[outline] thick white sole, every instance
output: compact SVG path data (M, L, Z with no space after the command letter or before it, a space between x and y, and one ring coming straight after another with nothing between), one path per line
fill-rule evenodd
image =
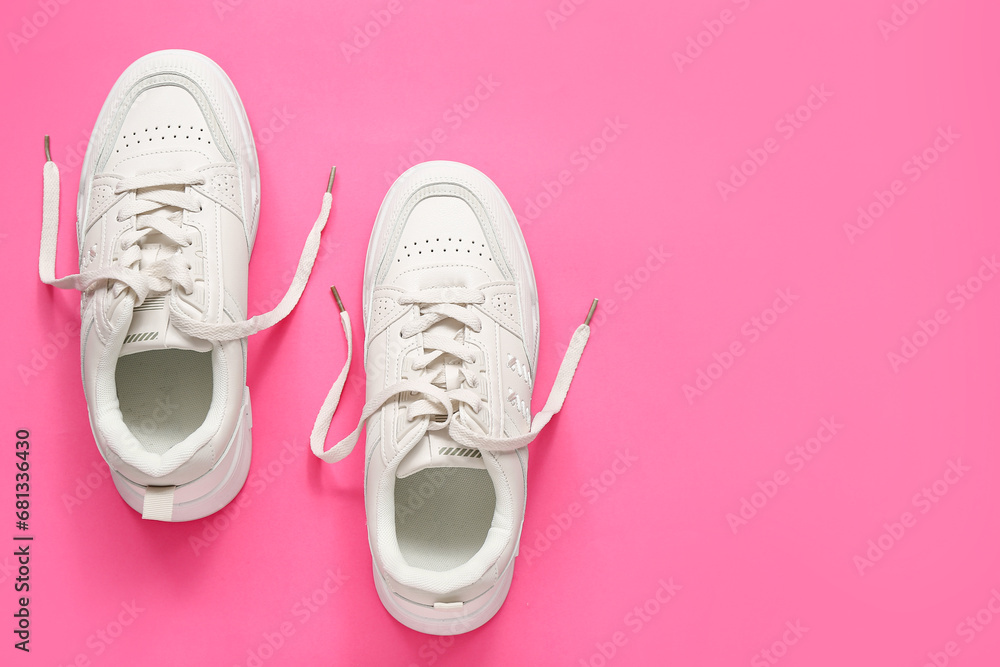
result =
M387 611L398 621L413 630L427 634L445 636L462 634L479 628L491 619L499 610L507 597L511 584L516 558L512 558L506 569L494 587L476 599L466 602L459 608L437 608L412 602L390 591L385 581L373 562L373 573L376 589L380 599Z
M251 437L252 419L249 390L245 387L240 418L236 426L235 432L222 456L213 468L200 477L185 484L176 486L174 491L171 522L178 522L195 520L206 517L220 510L233 500L243 486L247 478L251 459L252 441ZM112 478L120 495L131 508L142 514L146 487L132 482L112 468Z

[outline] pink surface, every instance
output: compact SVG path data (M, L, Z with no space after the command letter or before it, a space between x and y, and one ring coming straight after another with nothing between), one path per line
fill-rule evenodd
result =
M998 152L996 2L899 0L574 3L271 2L227 0L161 3L7 0L0 11L4 150L0 262L6 315L0 336L5 371L0 505L1 664L396 665L926 665L986 666L1000 663L1000 541L997 536L1000 290L995 202ZM332 164L339 167L332 218L312 281L296 313L249 343L249 380L254 404L254 456L249 483L223 515L179 526L141 522L107 480L86 419L77 352L78 296L41 286L36 273L41 201L42 134L49 133L64 176L59 274L76 267L72 225L79 161L98 111L117 75L135 58L162 47L197 49L219 62L238 86L255 130L262 169L263 209L250 280L250 312L264 311L285 288ZM328 286L336 283L358 323L364 254L373 218L390 180L410 163L428 158L460 160L482 169L500 185L522 221L540 287L542 331L536 410L552 382L565 344L595 294L603 303L566 407L532 447L528 511L513 589L498 617L470 635L438 640L406 629L386 614L373 589L364 521L361 452L334 467L307 453L311 423L345 352ZM14 433L30 428L32 477L31 654L13 650ZM348 432L362 405L358 359L331 437Z

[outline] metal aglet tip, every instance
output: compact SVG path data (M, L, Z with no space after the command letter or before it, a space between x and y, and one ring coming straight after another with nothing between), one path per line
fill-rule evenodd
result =
M593 301L585 320L584 324L589 326L589 325L598 305L598 300L596 297Z
M339 294L336 287L332 285L331 290L338 306L341 313L346 310Z
M336 166L332 166L328 182L328 186L326 192L328 193L332 192L332 187L334 182L336 170Z
M44 135L44 146L46 161L51 161L50 144L50 139L49 135Z

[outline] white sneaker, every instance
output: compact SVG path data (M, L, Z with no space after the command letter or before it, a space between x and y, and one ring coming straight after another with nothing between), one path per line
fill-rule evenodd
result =
M252 134L243 106L228 76L206 56L186 51L162 51L140 58L121 75L100 112L83 165L76 213L81 273L56 280L54 271L58 225L59 175L46 141L43 223L39 272L44 283L81 290L81 335L83 384L93 433L122 498L146 519L181 521L204 517L222 508L237 494L247 477L251 448L251 411L246 379L246 337L283 319L298 301L314 262L331 204L332 173L320 214L309 235L290 289L274 311L247 320L247 270L258 223L260 180Z
M437 161L416 165L398 178L382 203L369 244L364 281L365 357L368 399L356 431L324 453L324 441L350 365L350 320L338 297L349 356L319 415L310 440L313 453L327 461L338 461L352 450L364 422L368 419L365 488L367 517L376 588L385 607L401 623L422 632L447 636L478 628L497 612L509 590L525 509L528 444L561 407L589 334L589 319L577 329L544 410L531 420L530 405L538 348L538 300L532 266L516 218L498 188L483 173L460 163Z

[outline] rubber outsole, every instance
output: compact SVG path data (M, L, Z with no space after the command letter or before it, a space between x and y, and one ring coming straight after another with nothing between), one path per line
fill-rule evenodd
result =
M516 558L512 558L506 569L495 586L478 598L464 603L460 608L437 608L412 602L390 591L385 581L373 562L373 575L376 589L380 599L386 609L397 621L414 630L430 635L447 636L462 634L479 628L495 616L502 606L510 590Z

